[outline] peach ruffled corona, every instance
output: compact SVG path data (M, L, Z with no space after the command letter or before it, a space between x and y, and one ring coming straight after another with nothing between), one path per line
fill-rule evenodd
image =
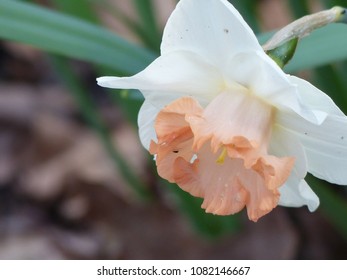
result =
M195 196L205 198L202 206L207 212L220 215L228 215L241 211L246 205L249 218L254 221L272 210L278 203L280 194L278 189L287 180L294 163L294 159L289 157L279 158L267 154L268 147L275 111L270 105L249 94L242 92L226 91L218 95L204 110L194 98L183 97L165 107L157 116L155 127L158 139L156 144L153 140L150 147L150 152L155 155L159 175L171 182L175 182L184 190Z
M132 77L102 77L97 79L99 85L112 88L137 89L146 97L138 116L139 134L142 144L154 157L159 175L180 187L194 196L203 198L202 208L211 213L225 215L236 213L246 207L249 218L254 222L277 206L298 207L305 205L313 212L318 206L320 201L305 180L307 172L332 183L343 185L347 184L347 118L327 95L306 81L286 74L266 55L253 32L235 8L226 0L180 0L165 27L161 47L161 55L145 69Z

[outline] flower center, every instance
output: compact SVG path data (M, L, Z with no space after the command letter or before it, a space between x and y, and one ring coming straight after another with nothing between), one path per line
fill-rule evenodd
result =
M227 155L227 149L224 147L223 146L222 152L221 152L219 157L217 158L216 163L220 164L224 164L225 159Z
M186 97L178 99L163 109L157 116L155 127L159 143L152 142L150 152L157 155L156 160L159 175L168 180L176 183L183 189L195 196L203 197L205 202L201 205L208 212L223 215L236 213L246 206L249 218L255 221L270 211L277 205L279 198L278 188L287 180L294 163L294 158L278 158L267 154L274 117L274 109L269 105L249 93L234 91L226 91L216 96L204 110L195 99ZM197 159L192 161L193 156Z

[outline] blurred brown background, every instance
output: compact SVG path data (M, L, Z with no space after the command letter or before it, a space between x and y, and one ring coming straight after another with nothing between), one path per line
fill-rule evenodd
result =
M306 208L290 209L279 207L256 223L249 222L245 215L241 214L241 228L237 232L225 234L215 239L207 238L198 233L188 218L177 206L177 200L171 191L151 185L155 198L150 202L144 202L136 198L120 176L99 140L87 124L74 100L52 66L50 58L45 54L28 46L0 41L0 259L342 259L347 258L347 243L336 231L320 211L311 214ZM110 96L95 84L96 73L90 65L79 61L72 61L71 66L79 75L92 94L92 98L112 132L112 139L141 180L153 181L153 167L139 142L136 130L126 122L124 117L110 100ZM270 30L284 25L292 19L283 1L261 1L262 30ZM100 9L99 14L109 28L135 42L139 42L120 22L105 9ZM156 1L162 28L176 1ZM136 16L130 1L114 1L114 5L124 14Z

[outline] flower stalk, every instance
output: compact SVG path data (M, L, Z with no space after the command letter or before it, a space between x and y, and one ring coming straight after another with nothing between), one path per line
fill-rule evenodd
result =
M313 14L305 16L293 22L276 32L273 37L263 45L263 49L267 52L275 49L294 39L300 39L308 35L313 31L317 29L325 26L331 23L347 23L347 12L346 8L337 6L327 10L326 10Z

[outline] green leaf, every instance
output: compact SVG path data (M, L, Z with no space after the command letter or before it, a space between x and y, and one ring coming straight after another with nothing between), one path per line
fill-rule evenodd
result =
M156 52L159 53L161 39L161 35L159 31L154 5L152 0L133 0L133 4L134 4L138 14L141 21L140 25L142 28L137 30L143 34L137 34L143 38L146 45Z
M310 12L308 1L302 0L303 1L291 0L287 0L287 3L296 19L307 15L311 13Z
M82 19L86 20L90 22L96 23L99 21L96 12L93 8L94 1L92 0L72 0L74 1L68 0L50 0L54 5L57 8L62 11L63 11L68 14L75 16L77 16Z
M105 29L78 19L27 3L9 0L2 0L0 3L0 36L4 39L13 40L32 45L49 52L79 59L109 67L115 71L126 74L132 74L141 70L151 62L156 56L149 51L130 43L111 32Z
M320 0L321 3L327 8L329 8L335 6L343 6L343 7L347 6L347 1L345 0Z

